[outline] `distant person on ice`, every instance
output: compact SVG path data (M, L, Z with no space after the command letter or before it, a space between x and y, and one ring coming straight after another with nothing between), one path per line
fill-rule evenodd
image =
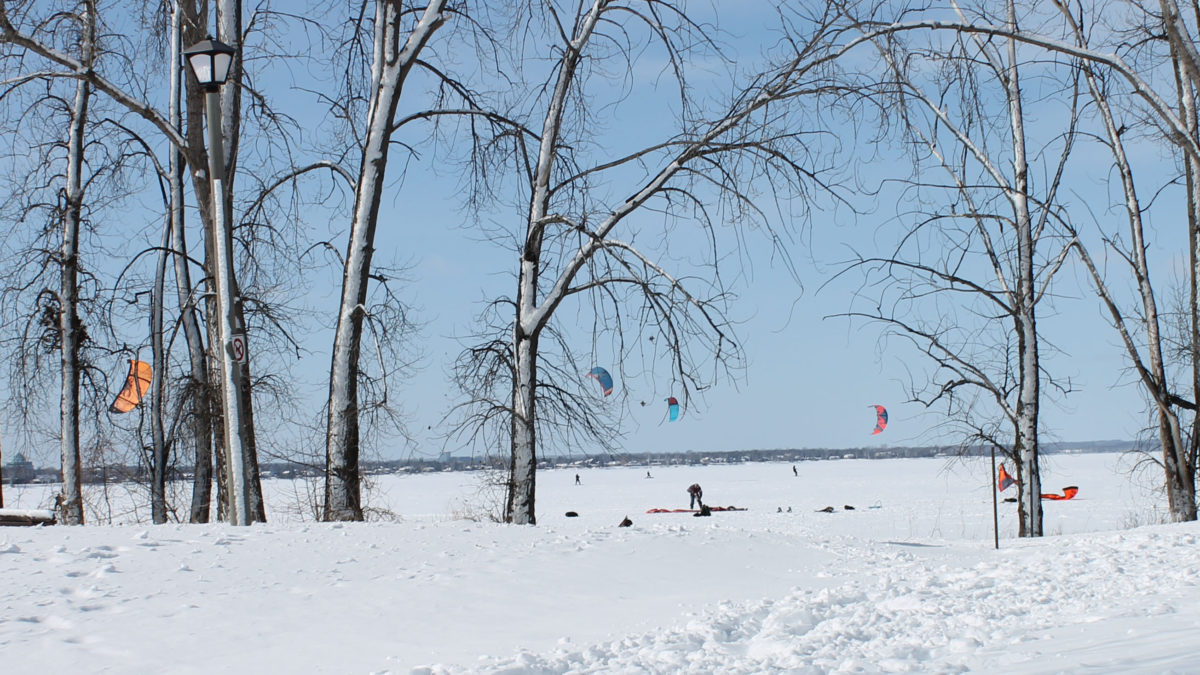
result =
M795 465L792 467L794 475L798 477L798 473L797 469Z
M580 486L581 482L580 477L578 473L575 476L575 484Z
M694 483L686 489L690 497L690 508L694 509L698 504L703 508L702 497L702 490L699 484Z

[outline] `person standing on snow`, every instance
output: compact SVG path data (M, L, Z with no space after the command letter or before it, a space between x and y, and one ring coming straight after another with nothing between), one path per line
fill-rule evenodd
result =
M697 505L703 507L702 498L702 490L700 484L694 483L686 489L690 497L690 508L694 509Z

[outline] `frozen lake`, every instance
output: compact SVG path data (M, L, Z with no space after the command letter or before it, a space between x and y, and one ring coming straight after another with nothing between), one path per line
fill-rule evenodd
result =
M248 527L131 522L149 515L123 487L88 491L91 505L113 515L114 525L0 529L0 562L9 581L0 590L0 647L6 675L73 672L202 674L214 672L399 673L887 673L891 672L1124 673L1193 672L1200 645L1200 525L1164 525L1159 472L1130 475L1131 460L1113 453L1046 457L1045 491L1079 485L1075 500L1044 503L1046 538L1016 539L1015 504L1000 503L1000 551L992 550L991 468L986 459L952 464L943 459L841 460L791 463L562 469L538 473L538 527L502 525L486 519L500 499L486 472L374 476L368 502L379 520L365 523L316 523L301 516L311 510L311 483L276 480L265 482L271 522ZM708 504L748 509L699 518L687 513L645 513L650 509L687 507L687 485L701 483ZM46 485L5 489L9 506L46 507L52 490Z

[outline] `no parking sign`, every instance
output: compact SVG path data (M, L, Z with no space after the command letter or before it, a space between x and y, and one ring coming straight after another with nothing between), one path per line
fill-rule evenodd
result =
M229 345L232 357L236 363L243 364L247 362L248 356L247 339L245 334L235 334L231 336Z

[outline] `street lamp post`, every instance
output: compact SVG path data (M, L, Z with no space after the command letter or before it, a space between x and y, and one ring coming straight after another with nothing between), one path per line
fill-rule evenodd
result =
M249 525L251 521L248 506L245 471L245 435L247 416L243 408L241 373L239 362L247 358L245 336L235 331L238 322L234 311L233 292L235 287L231 261L232 235L224 207L225 164L222 138L219 90L226 80L236 50L211 36L183 51L198 82L205 91L209 152L208 156L212 221L211 241L213 245L215 291L222 370L223 434L228 459L226 466L229 497L227 507L230 524Z

